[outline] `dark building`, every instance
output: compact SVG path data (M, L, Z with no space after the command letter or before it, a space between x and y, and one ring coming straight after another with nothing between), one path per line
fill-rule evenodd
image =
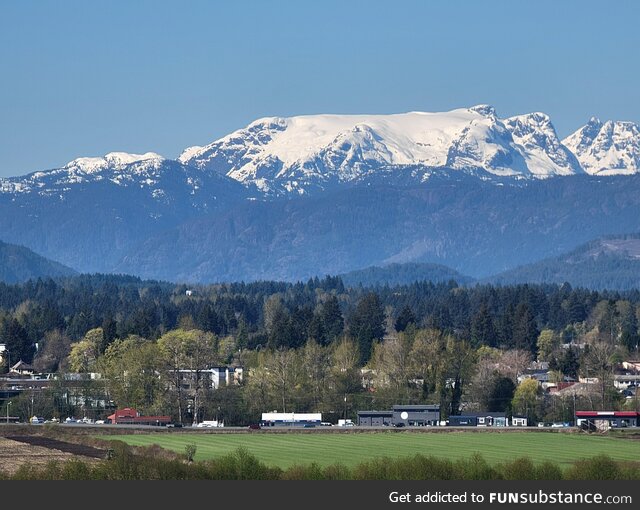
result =
M440 418L440 409L439 405L395 405L393 408L393 422L395 426L402 422L406 426L433 426L438 425Z
M358 426L389 426L393 425L393 411L380 411L372 410L370 411L358 411Z
M394 405L392 411L377 411L373 410L367 411L358 411L358 426L433 426L438 425L440 418L440 409L439 405Z
M506 415L502 412L495 412L491 413L487 412L488 413L468 413L464 415L453 415L449 416L448 426L464 426L487 427L503 427L508 426Z

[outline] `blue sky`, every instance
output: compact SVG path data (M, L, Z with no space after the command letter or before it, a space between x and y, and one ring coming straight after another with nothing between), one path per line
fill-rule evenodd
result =
M571 133L594 115L607 119L640 121L639 2L537 1L329 1L305 2L121 1L99 2L0 0L0 177L60 166L75 157L101 155L110 151L155 152L174 158L188 145L205 144L262 116L325 113L390 113L416 110L439 111L481 103L493 104L501 117L538 110L549 113L561 137Z

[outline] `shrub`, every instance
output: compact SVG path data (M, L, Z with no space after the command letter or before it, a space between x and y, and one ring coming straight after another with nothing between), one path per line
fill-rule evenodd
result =
M196 454L197 448L196 444L190 443L185 446L185 453L187 460L189 463L193 462Z
M566 473L566 478L572 480L614 480L620 478L620 466L607 455L599 455L594 457L580 460L575 462L571 468Z

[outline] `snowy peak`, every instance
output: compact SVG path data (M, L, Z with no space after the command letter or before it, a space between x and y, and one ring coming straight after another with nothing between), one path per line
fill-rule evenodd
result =
M165 159L158 154L152 152L148 152L144 154L133 154L122 152L111 152L102 157L84 157L78 158L66 164L63 168L68 169L72 169L84 173L89 174L109 168L119 169L127 165L140 162L159 163Z
M488 105L477 105L472 107L437 113L420 112L386 115L313 115L285 118L277 117L261 119L206 146L187 148L178 160L201 169L222 173L247 185L252 185L269 192L291 192L304 193L314 188L325 189L333 184L357 181L374 176L387 175L411 167L420 167L421 171L413 172L419 180L424 180L434 168L498 177L530 178L579 173L580 167L558 140L552 125L546 116L537 113L525 123L525 116L512 127L497 117L495 109ZM546 146L531 156L511 132L515 129L525 137L543 139Z
M620 121L610 121L602 122L593 116L587 124L565 139L563 143L574 153L586 172L592 175L626 175L640 173L640 129L637 123Z
M510 117L504 121L512 136L515 143L522 147L527 164L532 173L539 177L548 177L554 175L571 175L583 173L580 163L571 151L560 141L548 115L539 112Z
M497 117L496 111L494 107L490 105L484 104L480 104L469 108L469 111L475 112L483 116L488 117Z
M188 193L190 199L203 202L209 199L213 200L221 190L226 193L227 188L242 197L246 191L240 184L218 174L208 174L174 160L166 159L156 153L132 154L121 152L113 152L101 157L86 157L78 158L59 168L36 172L23 176L0 180L0 193L23 194L36 193L42 196L58 197L61 201L69 193L75 190L88 190L95 186L103 189L107 186L135 189L150 195L155 199L161 200L179 193Z

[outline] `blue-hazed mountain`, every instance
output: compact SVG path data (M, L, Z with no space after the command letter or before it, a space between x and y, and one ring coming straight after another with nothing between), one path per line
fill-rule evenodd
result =
M611 236L586 243L569 252L556 257L549 258L512 269L487 279L491 283L506 285L520 283L569 283L575 287L583 287L591 289L627 290L640 288L640 234Z
M154 154L111 153L101 158L79 158L60 168L0 180L0 237L85 272L125 271L147 277L191 281L267 278L296 279L324 273L338 274L364 267L400 262L440 263L477 278L566 251L597 236L640 230L638 209L640 157L640 132L634 123L592 121L561 142L548 116L540 112L501 119L491 106L483 105L441 113L414 112L395 115L320 115L261 119L208 145L185 150L177 162Z
M469 178L458 180L431 180L428 186L401 187L361 186L315 197L281 201L247 203L230 211L192 220L148 240L124 258L116 270L153 278L202 281L272 279L295 280L323 274L341 274L357 268L393 263L426 262L443 264L472 277L483 277L567 251L598 236L640 230L640 176L606 177L575 176L560 179L533 181L524 186L499 186Z
M77 273L72 269L54 261L45 258L22 246L5 243L0 240L0 281L7 283L15 283L42 277L52 277L71 276Z
M213 173L203 172L152 153L142 155L112 153L100 158L79 158L58 169L32 173L26 176L0 180L0 235L4 240L21 244L84 272L109 272L132 246L163 230L176 226L194 216L224 210L249 196L245 187L229 178Z
M345 285L353 287L361 285L365 287L406 285L420 281L428 281L436 283L454 281L460 285L470 284L475 280L441 264L423 263L394 263L383 266L374 266L352 271L339 275Z

